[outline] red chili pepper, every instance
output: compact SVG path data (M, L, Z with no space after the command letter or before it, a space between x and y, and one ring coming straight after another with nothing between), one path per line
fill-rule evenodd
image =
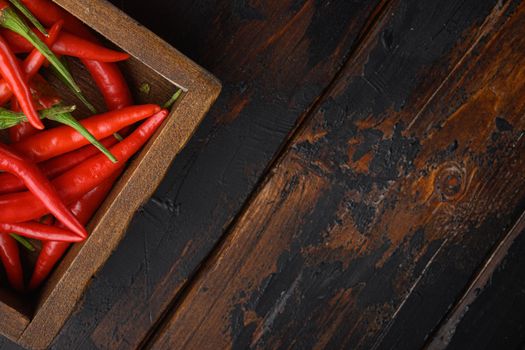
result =
M37 103L37 110L47 109L57 105L62 100L51 92L47 92L49 85L41 75L36 74L29 83L32 94ZM30 136L31 136L39 132L39 130L33 127L28 122L23 122L8 129L10 142L19 142ZM16 99L13 99L11 105L11 109L16 112L20 110Z
M33 127L29 122L23 122L19 124L12 127L8 129L9 138L11 142L18 142L26 138L39 132L39 130ZM20 107L16 99L13 99L11 103L11 110L15 112L20 112ZM8 175L12 176L11 174Z
M46 60L44 56L37 49L33 49L23 62L22 64L22 68L26 76L27 80L31 79L40 69ZM12 92L9 85L5 79L0 79L0 105L5 104L12 96ZM53 25L49 32L49 36L44 40L45 44L49 46L53 44L58 36L62 27L63 21L59 21ZM33 45L27 43L31 46Z
M11 89L19 102L22 110L27 117L29 122L37 129L43 129L44 127L38 115L37 110L32 98L31 93L23 72L20 67L17 59L1 35L0 38L0 73L9 84Z
M24 61L23 67L25 72L28 77L31 77L35 75L46 61L45 57L37 48L32 48L32 52L28 55ZM63 34L61 31L63 24L63 20L56 22L50 29L47 37L42 37L42 41L49 47L53 46L57 41L60 35ZM32 46L28 41L28 44L32 47Z
M46 61L46 58L36 49L34 49L24 61L23 66L24 71L26 74L27 79L32 79ZM9 138L12 142L16 142L20 141L24 138L37 133L38 129L34 128L30 123L24 122L9 128ZM59 21L53 25L49 31L49 35L45 40L46 45L52 45L55 41L62 28L63 21ZM0 80L0 104L10 99L13 94L9 86L5 80ZM32 86L36 81L31 81L30 86L31 90L33 90ZM44 108L49 108L49 101L47 101L46 106L41 106ZM38 76L37 83L44 78Z
M20 142L10 145L17 151L33 161L37 163L57 156L76 149L89 143L83 136L68 126L62 126L44 131ZM79 122L98 139L105 138L125 127L159 112L161 108L157 105L150 104L148 105L140 105L127 107L123 109L93 116Z
M37 166L27 161L16 154L6 146L0 143L0 170L14 174L18 176L23 180L25 185L31 192L36 202L27 204L30 206L37 203L46 207L58 219L66 225L70 229L82 238L86 238L87 234L84 228L67 208L62 201L50 182L40 171ZM17 221L6 218L0 222L21 222L26 220Z
M100 62L94 60L80 59L92 77L103 96L105 103L109 110L117 110L133 104L132 96L124 77L116 64Z
M130 55L126 53L110 49L70 33L66 32L61 32L56 40L52 45L48 45L55 54L80 58L97 60L103 62L117 62L129 59ZM30 42L18 34L8 30L4 29L0 31L9 44L15 54L31 52L33 48ZM44 41L46 37L36 30L34 32Z
M19 124L8 129L9 137L12 143L13 142L21 141L22 140L37 133L38 129L35 128L30 124L26 122L23 122ZM17 111L18 110L12 107L13 111Z
M29 284L29 289L34 290L46 279L56 264L61 258L70 246L70 243L51 241L44 241L43 245L34 269L32 277ZM70 207L72 212L82 224L86 225L104 200L112 188L113 184L120 175L123 167L103 183L86 194L82 198L75 202Z
M117 65L110 63L98 62L95 60L81 59L84 65L93 78L99 89L102 93L106 104L109 110L119 109L133 104L131 93L124 78ZM48 25L50 25L60 19L64 20L64 26L68 31L93 42L98 42L97 38L91 32L82 22L49 0L23 0L24 4L29 8L38 19Z
M15 289L19 291L23 291L24 287L23 271L21 263L19 253L19 249L16 240L7 234L0 234L0 258L4 266L7 276L9 282L11 286Z
M130 58L130 55L126 53L110 49L69 33L67 32L61 33L56 42L52 47L52 50L62 55L70 56L80 58L97 60L103 62L117 62L124 61Z
M70 231L54 226L47 225L35 222L24 222L22 223L0 223L0 234L12 234L12 233L29 238L40 240L50 240L68 242L79 242L84 240L85 238L75 235Z
M115 64L92 61L93 60L81 60L95 81L103 96L109 110L119 109L132 104L132 99L131 94L124 78L119 69ZM97 39L83 23L63 9L54 3L48 0L23 0L23 2L40 21L49 26L59 20L64 20L64 28L70 32L82 37L93 42L97 42Z
M63 102L56 92L46 80L40 75L36 74L30 82L30 86L33 96L37 103L37 108L38 110L50 108L58 104Z
M96 155L100 152L97 148L91 145L87 145L79 149L48 160L39 164L38 165L43 174L49 179L52 179L71 169L82 162ZM12 193L25 190L25 184L17 177L8 173L0 173L0 194ZM117 139L111 136L101 141L101 143L106 147L110 147L117 143Z
M45 25L50 26L58 20L64 20L64 26L69 32L81 34L83 35L81 36L89 39L93 36L87 27L83 23L56 4L48 0L22 0L22 3Z
M56 189L61 199L66 203L71 203L102 183L117 170L135 153L140 149L162 123L168 114L168 110L163 110L149 118L142 124L129 136L114 146L110 149L113 154L119 161L118 163L111 162L105 155L101 154L91 158L78 165L74 168L54 179L52 183ZM35 200L35 195L28 191L2 195L0 197L0 222L22 222L38 218L48 213L48 210L40 202Z
M98 149L92 145L87 145L81 148L48 160L39 164L40 167L44 174L48 174L49 179L60 175L86 160L100 153ZM102 140L101 143L106 147L110 147L116 144L118 141L113 135Z

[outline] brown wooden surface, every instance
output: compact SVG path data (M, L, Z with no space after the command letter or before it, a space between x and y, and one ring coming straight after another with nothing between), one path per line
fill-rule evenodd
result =
M447 13L446 2L400 1L392 4L332 89L297 134L222 245L185 292L168 323L154 339L153 348L215 349L220 348L417 348L423 346L427 337L458 297L497 240L502 238L525 198L522 173L525 169L523 136L525 103L525 4L498 3L492 9L480 8L475 0L459 8L451 1L448 15L436 20L435 11ZM460 18L464 25L460 42L438 37L451 18ZM412 62L409 68L399 70L405 60Z
M461 298L443 321L427 344L429 350L447 348L452 341L452 347L465 348L465 341L460 338L468 339L470 334L461 334L466 326L468 332L476 333L476 339L471 338L468 347L473 349L488 345L494 348L514 348L523 347L525 338L524 329L520 313L525 305L525 299L523 298L525 281L520 277L525 259L522 254L525 241L525 212L502 241L494 250L479 273L474 278ZM505 328L512 333L512 337L498 337L499 328ZM491 311L486 313L486 309L500 309L493 313L500 317L490 318ZM470 330L476 326L483 330L483 334ZM475 317L473 321L468 322L471 317Z
M113 0L120 7L217 75L224 82L224 92L185 150L177 158L160 188L136 215L124 240L89 286L81 304L54 341L53 349L133 348L140 346L171 349L234 348L373 348L415 349L438 343L438 348L518 348L524 341L523 330L525 326L522 284L512 282L524 272L522 235L513 226L525 208L523 143L524 115L524 5L522 1L471 0L463 1L276 1L257 2L198 0L136 2ZM493 279L478 293L474 283L490 274ZM463 302L473 293L477 296L472 304ZM490 266L493 253L502 257ZM453 337L441 341L443 333ZM0 341L0 349L11 348Z

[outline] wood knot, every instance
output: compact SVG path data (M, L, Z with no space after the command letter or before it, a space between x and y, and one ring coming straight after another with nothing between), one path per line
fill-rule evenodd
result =
M455 162L451 162L442 165L437 171L435 179L435 190L437 194L439 194L443 201L452 201L457 200L461 197L465 190L467 180L466 171L462 166Z

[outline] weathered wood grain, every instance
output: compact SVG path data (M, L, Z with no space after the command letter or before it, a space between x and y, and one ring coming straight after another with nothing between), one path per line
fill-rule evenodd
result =
M485 264L470 284L465 293L429 340L425 348L429 350L446 349L513 349L522 348L525 344L525 326L524 322L525 302L525 281L522 277L525 266L525 213L524 213L487 260Z
M397 1L389 16L380 22L341 78L298 134L222 245L182 296L170 321L152 343L154 349L281 348L394 348L419 349L450 307L456 302L478 268L525 208L524 160L525 98L525 4L518 2Z
M211 70L223 83L224 93L187 148L178 158L166 179L154 196L135 217L125 239L103 270L93 281L85 297L84 303L66 325L54 344L54 348L96 347L103 348L132 348L141 342L158 320L191 275L214 247L286 137L297 121L312 105L337 73L352 51L378 6L379 1L295 1L288 0L251 3L215 1L139 2L124 2L125 7L132 7L141 14L162 13L149 22L139 16L138 20L148 26L161 24L172 37L175 47L193 47L188 54Z
M491 278L490 283L479 295L475 302L467 308L460 323L456 325L454 334L447 349L474 349L478 350L485 349L523 349L525 345L525 329L524 325L525 303L525 286L523 275L525 268L524 254L525 250L525 234L522 233L510 248L507 256Z

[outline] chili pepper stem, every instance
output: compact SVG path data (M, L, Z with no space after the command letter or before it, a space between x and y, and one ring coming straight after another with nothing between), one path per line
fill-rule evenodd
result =
M16 234L10 234L10 236L23 246L25 248L30 251L34 252L35 250L35 248L30 241L23 237Z
M180 96L182 94L182 90L180 89L175 92L175 93L163 106L163 108L168 109L170 109Z
M73 92L81 93L81 90L74 80L71 74L50 49L40 39L23 21L12 8L6 7L0 11L0 25L22 36L41 52L44 56L57 70L67 83L67 85Z
M21 112L14 112L0 107L0 129L6 129L12 127L28 120L26 115ZM73 112L76 108L76 106L58 106L42 110L39 114L40 120L45 118L50 119L55 115L60 114L69 113Z
M29 22L43 34L48 37L48 33L44 27L25 5L18 0L9 0L29 21Z
M93 104L90 103L87 99L82 93L75 90L71 90L77 98L88 108L91 113L96 114L98 113L97 109L95 108ZM60 72L55 66L50 66L51 70L57 78L61 81L66 85L68 85L68 83L61 73Z
M49 117L48 118L69 126L76 130L78 132L110 159L113 163L117 163L118 159L101 143L81 124L69 113L58 113L60 114L55 114Z

